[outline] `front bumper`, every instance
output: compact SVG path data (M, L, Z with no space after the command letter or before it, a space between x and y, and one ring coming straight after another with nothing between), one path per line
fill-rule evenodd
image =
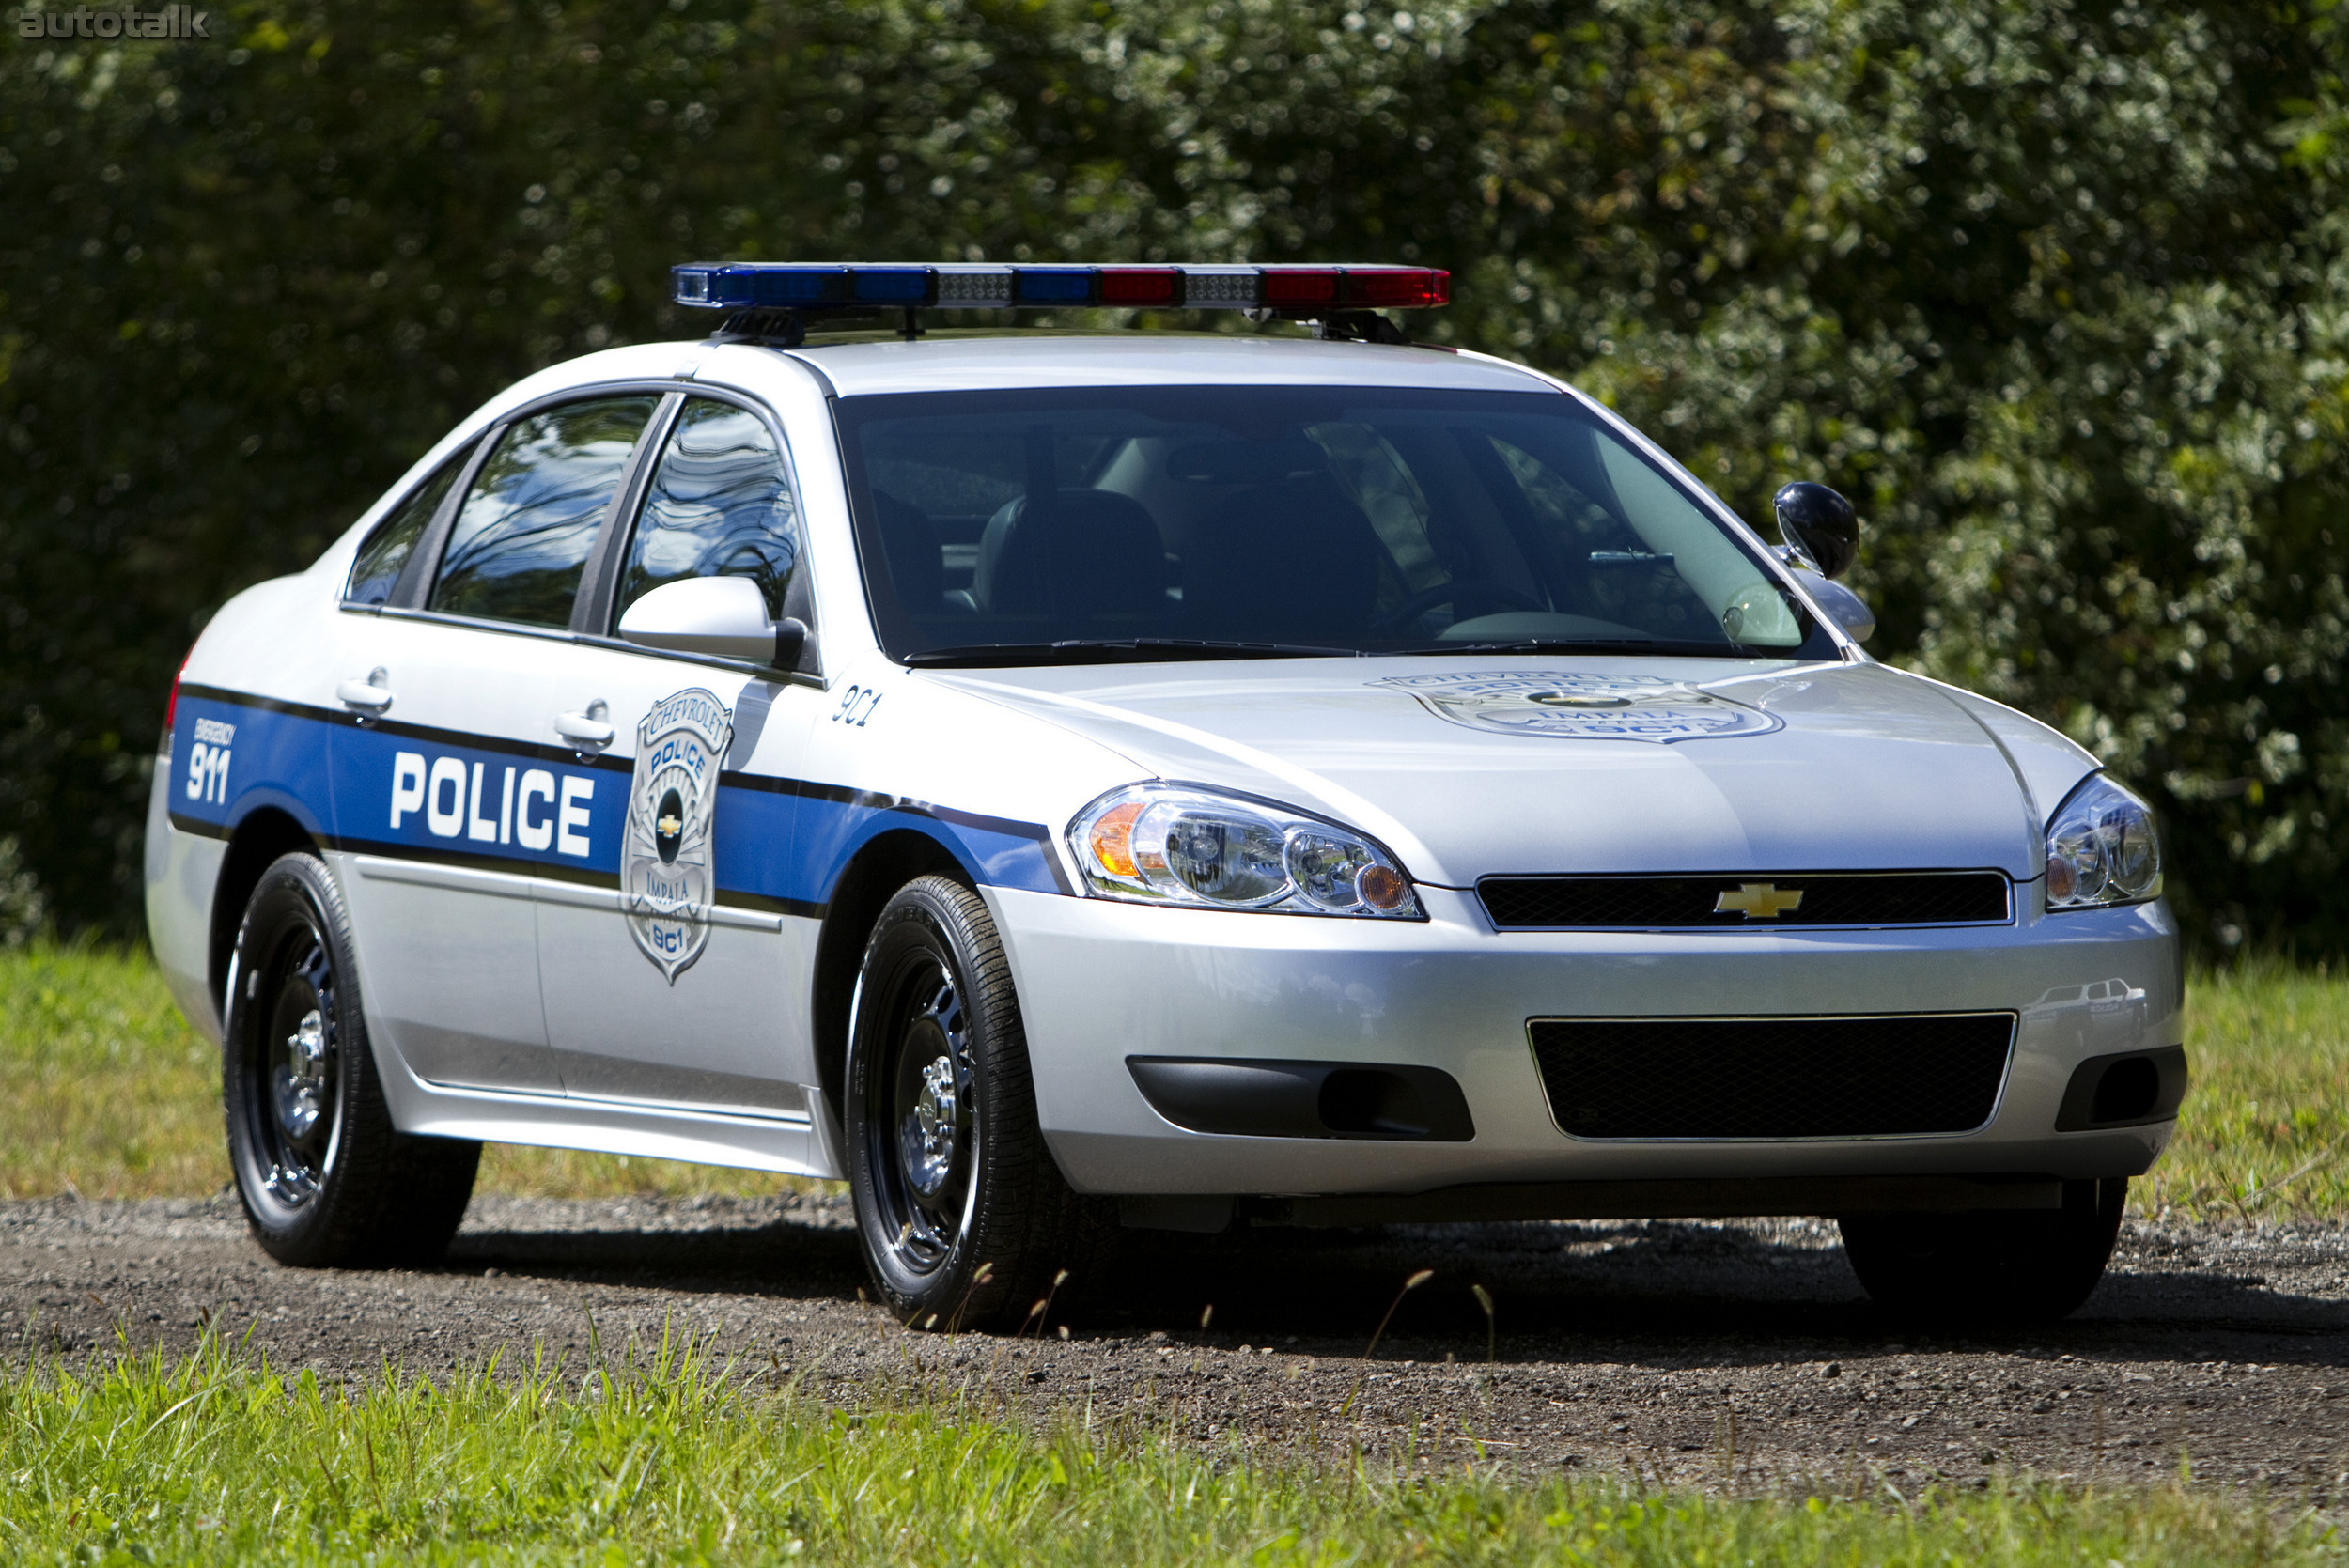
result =
M2016 925L1875 930L1494 933L1470 893L1423 886L1427 923L1393 923L1164 908L999 889L988 891L1019 988L1042 1127L1068 1181L1083 1193L1279 1195L1421 1192L1465 1184L1721 1180L1815 1177L2018 1176L2077 1179L2139 1174L2157 1157L2175 1123L2060 1134L2055 1124L2075 1067L2089 1058L2182 1043L2182 987L2176 924L2163 903L2043 916L2030 908ZM1799 1140L1575 1140L1554 1123L1526 1032L1532 1017L1701 1017L1992 1011L2018 1014L2014 1056L1990 1123L1968 1134ZM1468 1141L1381 1141L1188 1132L1155 1112L1127 1064L1135 1056L1324 1061L1441 1068L1459 1082L1475 1126Z

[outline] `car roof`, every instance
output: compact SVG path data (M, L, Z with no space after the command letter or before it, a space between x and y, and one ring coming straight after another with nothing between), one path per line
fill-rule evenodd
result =
M1017 334L808 344L791 353L827 377L840 396L1020 388L1194 384L1329 384L1557 394L1557 386L1529 370L1482 355L1410 347L1207 333L1066 334L1038 331Z

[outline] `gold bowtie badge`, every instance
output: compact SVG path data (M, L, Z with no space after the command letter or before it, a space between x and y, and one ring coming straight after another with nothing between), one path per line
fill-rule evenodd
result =
M1722 892L1718 898L1714 912L1742 912L1748 920L1772 919L1799 908L1805 893L1800 889L1781 891L1773 883L1743 883L1735 890Z

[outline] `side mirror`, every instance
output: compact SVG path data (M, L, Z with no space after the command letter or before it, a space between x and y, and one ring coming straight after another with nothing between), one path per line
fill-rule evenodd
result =
M810 630L798 619L769 621L764 595L754 582L743 577L709 577L677 581L649 591L630 605L620 620L619 636L627 642L661 650L749 660L786 669L793 667Z
M1859 525L1852 505L1838 492L1820 483L1798 481L1782 486L1772 501L1784 543L1801 559L1797 562L1829 580L1841 576L1856 559Z

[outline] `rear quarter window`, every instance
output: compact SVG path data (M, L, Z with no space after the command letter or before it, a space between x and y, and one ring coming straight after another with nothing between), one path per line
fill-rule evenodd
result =
M415 549L471 456L470 444L443 463L434 474L401 502L369 534L357 553L344 594L345 602L361 606L379 606L387 603Z

